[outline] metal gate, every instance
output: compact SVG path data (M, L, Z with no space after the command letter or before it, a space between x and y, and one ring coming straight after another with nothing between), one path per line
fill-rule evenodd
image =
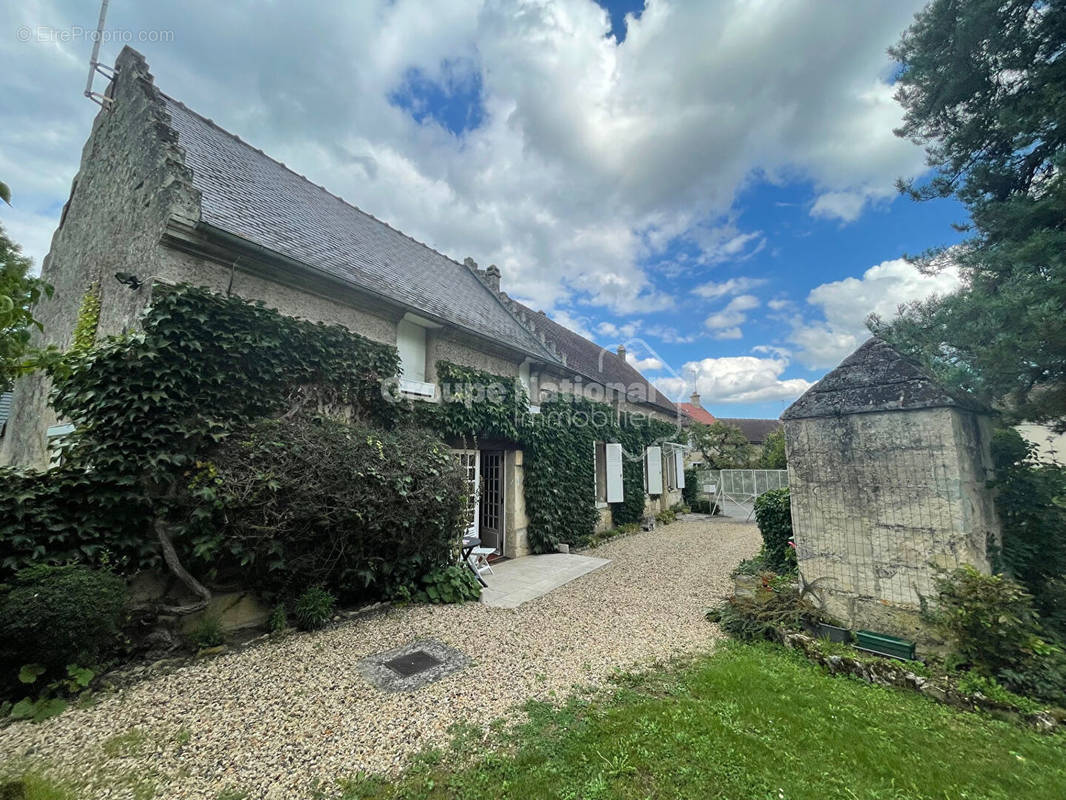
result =
M749 520L753 514L755 500L758 496L770 490L788 487L788 470L721 470L718 475L714 500L723 514L729 516L743 516Z

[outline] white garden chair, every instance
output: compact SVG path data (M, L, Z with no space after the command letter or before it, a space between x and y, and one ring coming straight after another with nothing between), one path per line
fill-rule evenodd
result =
M488 559L489 556L495 554L496 550L493 548L479 546L472 549L468 558L471 565L475 571L479 574L486 572L493 575L494 573Z

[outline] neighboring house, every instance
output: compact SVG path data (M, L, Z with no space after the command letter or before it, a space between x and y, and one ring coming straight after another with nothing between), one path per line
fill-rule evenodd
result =
M696 422L708 425L713 425L717 420L712 414L702 407L701 402L701 398L698 393L693 392L690 397L690 402L677 404L679 409L690 419Z
M700 395L694 392L690 397L690 403L679 403L678 407L689 420L709 425L719 422L738 428L755 448L761 448L771 432L782 429L782 424L779 420L748 418L733 418L715 417L702 406ZM702 462L702 455L695 449L689 451L687 462L688 466L699 466Z
M769 435L775 431L783 429L780 420L772 419L742 418L725 418L719 417L718 421L740 429L750 443L757 448L761 448Z
M601 383L600 398L620 411L635 406L664 417L677 412L659 393L630 399L626 386L648 382L615 354L589 360L596 345L517 304L499 291L499 269L480 270L470 259L463 265L407 236L311 182L158 90L141 54L125 47L116 63L106 106L97 116L41 274L56 288L54 296L37 307L47 343L68 348L82 300L91 289L100 297L99 337L133 328L157 284L191 283L260 302L296 317L342 325L373 340L397 346L402 364L401 388L411 400L439 401L437 363L444 360L522 381L535 403L543 391L577 391ZM452 442L468 474L476 509L470 526L503 555L518 556L528 552L520 443L478 437L477 450L460 441ZM0 464L45 467L49 464L48 436L66 430L47 405L48 379L38 374L17 382L8 433L0 442ZM603 482L621 488L617 443L603 443ZM114 276L121 271L139 279L123 285ZM623 389L605 385L620 377ZM568 365L567 347L574 352L574 365Z

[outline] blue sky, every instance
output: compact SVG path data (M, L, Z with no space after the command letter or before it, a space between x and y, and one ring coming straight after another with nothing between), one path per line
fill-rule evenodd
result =
M953 201L918 204L895 194L895 179L920 177L925 169L922 150L892 135L903 113L892 97L894 66L885 53L923 3L919 0L870 0L858 5L817 0L596 3L592 0L456 0L431 6L411 0L285 4L191 0L175 5L114 0L101 57L107 64L126 41L146 55L160 88L345 199L452 257L500 265L504 290L607 346L625 343L634 363L674 397L698 389L706 407L719 416L774 416L864 339L864 317L959 285L955 271L923 276L901 257L960 240L950 224L966 219ZM97 9L75 0L47 0L29 5L0 0L11 35L0 37L6 124L0 128L0 171L15 193L14 208L0 210L0 221L38 262L46 252L97 107L81 97L90 43L74 31L93 28Z

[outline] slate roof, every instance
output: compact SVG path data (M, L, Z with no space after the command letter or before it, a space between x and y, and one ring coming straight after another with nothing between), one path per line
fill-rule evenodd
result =
M718 421L740 429L750 443L758 445L764 443L768 435L781 427L781 421L774 419L740 418L723 418L719 417Z
M954 395L941 385L918 363L904 356L882 339L871 338L807 391L781 415L783 420L883 411L944 407L957 407L980 411L987 410L973 399Z
M307 265L350 284L381 294L403 305L490 338L549 362L558 361L468 268L404 234L314 184L172 98L162 95L195 187L202 193L202 222Z
M522 309L532 318L535 329L543 333L548 340L554 343L558 350L566 355L566 367L602 384L623 384L628 387L637 384L643 386L647 402L662 411L676 416L678 412L674 403L655 387L635 368L616 353L606 349L554 321L542 311L535 311L515 301L516 306Z
M701 406L690 403L678 403L677 406L683 413L693 420L708 425L712 425L716 422L716 418Z

